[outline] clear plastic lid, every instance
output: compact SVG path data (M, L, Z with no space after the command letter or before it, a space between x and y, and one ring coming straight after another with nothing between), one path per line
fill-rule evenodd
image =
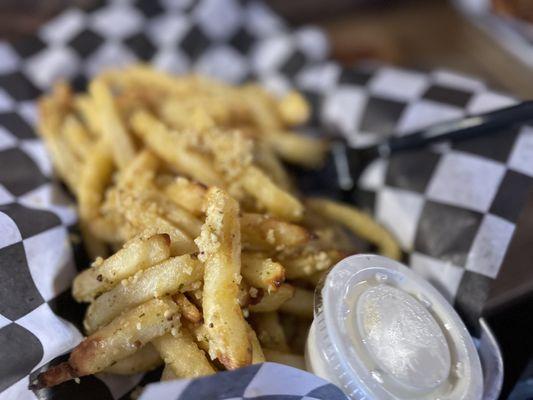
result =
M315 317L307 344L307 361L310 369L337 384L353 399L384 400L392 399L477 400L482 398L483 382L480 361L472 339L463 323L453 308L431 285L400 263L381 256L369 255L356 255L343 260L332 269L317 289L315 296Z

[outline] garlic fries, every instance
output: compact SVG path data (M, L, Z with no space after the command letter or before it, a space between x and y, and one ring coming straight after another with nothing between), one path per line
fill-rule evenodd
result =
M322 140L298 134L293 129L307 120L311 111L305 99L294 91L279 99L256 85L232 86L199 76L172 76L141 65L103 72L89 84L88 92L76 94L64 82L39 101L39 130L52 157L54 168L77 200L80 225L86 247L95 262L74 279L72 294L77 301L89 303L84 322L87 338L72 351L69 360L40 374L36 386L49 387L67 380L102 371L119 374L146 372L164 363L163 379L197 377L269 360L303 366L301 347L292 346L295 331L305 336L306 327L313 314L313 287L328 269L344 257L356 251L341 226L374 243L385 254L398 258L400 251L392 236L368 217L351 207L324 200L306 200L296 189L282 161L306 167L321 166L327 147ZM292 318L301 322L301 330L286 324Z

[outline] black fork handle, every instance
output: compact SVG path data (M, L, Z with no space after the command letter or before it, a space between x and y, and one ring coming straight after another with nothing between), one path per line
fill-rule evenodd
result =
M501 129L519 124L533 119L533 100L525 101L513 106L486 113L447 122L440 123L399 137L393 137L381 143L374 146L378 154L383 156L400 151L421 147L431 143L446 141L454 141L466 139L488 134L494 133Z
M400 136L391 137L380 143L366 147L360 148L349 147L344 140L333 142L331 152L337 177L336 185L343 192L350 193L363 170L372 160L381 157L386 157L392 154L425 146L431 143L447 141L457 141L496 133L500 130L524 123L533 119L533 99L516 105L481 114L441 123Z

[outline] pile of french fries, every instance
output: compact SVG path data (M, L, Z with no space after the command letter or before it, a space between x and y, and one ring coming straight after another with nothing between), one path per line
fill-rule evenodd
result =
M301 197L283 166L283 161L311 168L321 166L327 147L322 141L294 133L293 129L307 120L310 108L302 96L293 92L279 99L253 83L237 87L196 76L174 77L141 65L103 72L90 82L87 93L75 94L66 83L57 84L52 93L40 100L40 132L53 159L55 170L77 199L83 241L95 262L75 278L72 291L75 300L89 303L84 322L87 338L73 350L68 361L40 374L37 385L46 388L77 377L101 372L127 374L148 371L164 365L162 379L196 377L270 360L304 368L303 345L313 313L313 289L324 273L339 260L356 251L351 233L376 245L381 253L397 259L401 252L390 234L366 215L353 208L327 200Z

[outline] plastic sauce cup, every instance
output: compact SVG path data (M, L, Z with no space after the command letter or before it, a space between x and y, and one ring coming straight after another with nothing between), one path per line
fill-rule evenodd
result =
M317 288L315 294L315 317L310 330L306 346L306 362L309 370L339 386L351 399L368 400L416 399L421 400L480 400L483 394L483 378L480 360L472 339L461 319L440 293L424 280L402 264L384 257L372 255L356 255L345 259L333 267Z

